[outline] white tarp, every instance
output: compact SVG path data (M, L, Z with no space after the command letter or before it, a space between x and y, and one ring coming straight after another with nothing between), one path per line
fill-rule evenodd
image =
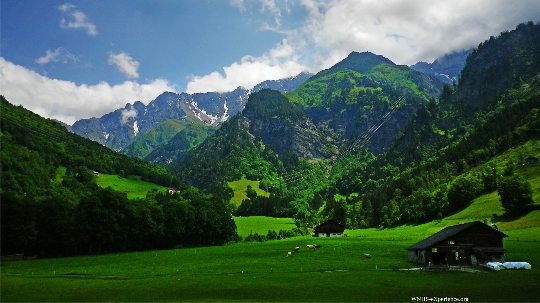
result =
M531 265L527 262L507 262L503 263L497 262L489 262L485 264L488 269L489 269L497 271L503 269L531 269Z
M499 262L490 262L486 263L486 268L490 269L491 270L500 271L498 270L504 269L503 264Z
M506 262L502 264L504 265L503 266L508 269L531 269L531 265L527 262Z

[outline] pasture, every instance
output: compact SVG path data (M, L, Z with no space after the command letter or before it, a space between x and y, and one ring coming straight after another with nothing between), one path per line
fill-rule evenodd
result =
M276 218L260 216L251 216L249 217L234 217L235 222L237 226L237 233L245 238L247 236L251 233L257 233L260 235L266 235L268 232L268 230L273 230L277 232L280 230L291 230L296 227L293 218Z
M516 301L536 301L540 296L540 272L537 267L540 262L540 242L505 240L508 251L506 260L527 261L533 265L532 270L508 270L493 272L478 267L474 272L452 272L439 273L420 271L394 271L393 267L408 268L418 265L407 262L406 247L425 237L427 231L435 227L431 224L416 226L406 226L390 230L377 230L373 229L350 231L348 238L326 238L298 237L276 241L229 244L221 247L205 247L160 251L153 251L53 259L33 260L3 263L1 285L2 301L188 301L303 301L336 302L381 301L410 302L412 297L467 298L470 302L481 301L501 302ZM285 258L285 254L298 245L301 249L289 258ZM321 244L322 248L307 251L306 244ZM371 253L371 259L362 258L364 253Z
M133 302L152 301L220 301L251 302L256 301L293 302L357 302L361 301L382 302L413 302L412 297L441 298L467 298L469 302L525 302L538 301L540 294L540 210L534 210L517 218L497 221L499 229L510 236L504 240L507 261L526 261L532 265L532 270L515 270L489 271L483 267L476 267L471 271L430 272L417 270L397 271L392 269L418 268L417 264L408 262L405 248L450 225L482 219L497 212L500 205L491 193L477 199L468 207L442 220L381 230L375 229L347 230L348 238L314 238L309 236L262 242L236 243L215 247L204 247L63 258L5 262L1 264L1 300L5 302L80 301L129 301ZM278 219L261 217L251 218L235 218L241 234L252 232L266 233L268 229L283 229L281 224L293 226L292 219ZM307 250L306 244L319 244L323 246L316 250ZM298 246L301 250L285 259L286 253ZM364 252L373 255L370 259L363 258Z
M233 198L231 198L230 203L240 207L242 200L247 199L246 190L248 185L252 187L256 192L258 196L269 196L269 193L259 188L260 181L254 181L246 179L244 175L240 180L234 181L228 183L229 187L233 190L234 194Z
M4 263L2 267L2 301L230 301L324 301L328 302L345 301L351 302L366 301L411 301L411 297L448 297L467 298L471 301L535 301L540 295L540 275L535 265L540 261L537 256L531 259L540 247L539 242L507 242L509 259L527 260L534 265L531 271L522 270L491 272L482 269L475 273L461 272L438 273L415 271L392 271L393 266L404 268L412 265L407 262L404 248L411 242L399 240L368 239L364 237L336 239L316 239L304 237L271 242L234 244L221 247L210 247L136 253ZM324 246L312 252L305 249L305 243L318 243ZM284 259L285 252L295 246L301 246L300 252ZM363 252L370 252L373 256L370 260L362 257Z
M146 197L147 192L156 189L160 192L166 193L166 187L161 186L151 183L139 180L135 177L131 177L123 178L117 175L100 174L96 179L97 184L101 187L105 188L110 186L117 191L123 192L127 194L128 199L133 199L142 198Z

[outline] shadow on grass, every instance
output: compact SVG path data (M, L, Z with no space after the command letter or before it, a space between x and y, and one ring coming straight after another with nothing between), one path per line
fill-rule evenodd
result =
M141 277L127 277L108 275L100 275L83 273L79 273L71 272L73 273L69 273L57 275L55 277L61 278L78 279L85 279L112 280L125 280L140 279L144 279Z
M499 216L495 215L491 218L491 222L495 223L500 222L505 222L514 221L526 216L527 215L531 212L536 210L540 210L540 205L527 205L523 210L510 213L507 212L502 215Z

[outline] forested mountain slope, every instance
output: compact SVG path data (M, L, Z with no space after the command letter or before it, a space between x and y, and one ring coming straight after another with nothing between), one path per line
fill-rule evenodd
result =
M366 147L373 153L378 153L388 146L417 109L440 93L444 83L427 75L404 66L397 66L386 58L369 53L352 53L349 57L328 70L322 71L305 82L296 90L283 96L278 91L264 90L251 94L243 112L223 124L219 130L198 147L168 166L180 178L186 182L208 190L227 198L229 193L225 186L226 182L240 179L244 175L255 180L259 180L265 189L276 194L292 194L296 200L312 200L314 189L327 182L325 176L329 169L336 161L350 157L369 157L358 143L370 128L377 127L378 133ZM301 179L295 176L305 170L319 169L319 174L304 174ZM300 194L296 188L304 188Z
M337 182L335 189L346 195L353 192L361 192L361 196L355 199L362 208L354 221L369 225L393 225L408 222L419 222L442 216L468 203L478 194L498 189L498 181L513 176L511 166L518 163L511 163L503 171L487 164L489 160L510 148L539 138L540 132L540 68L539 63L540 25L529 22L482 43L469 56L457 88L446 86L438 101L433 100L423 106L386 151L366 166L352 171ZM482 174L468 177L468 172L475 167ZM464 196L454 195L460 191L469 192ZM523 158L538 155L522 155Z
M538 138L539 67L538 32L540 26L529 22L483 43L469 55L458 85L454 87L446 85L426 74L393 63L386 58L369 53L354 53L333 67L312 77L293 92L285 94L287 102L275 92L265 91L251 95L245 110L225 124L198 148L171 164L170 168L179 178L227 198L230 193L225 182L239 179L243 175L260 182L260 186L273 194L268 198L255 197L247 200L247 214L261 214L257 203L267 204L273 199L277 205L288 198L289 206L279 206L285 213L293 212L298 224L313 224L323 219L332 218L351 227L386 226L429 220L443 216L467 204L476 195L499 187L492 181L493 167L483 166L493 157L512 147ZM457 194L465 184L474 188L466 198ZM497 172L497 180L513 177L509 169ZM471 177L466 174L476 166L484 173ZM336 194L345 195L348 199L334 199ZM212 165L203 159L213 159Z
M230 215L228 203L181 183L163 167L154 166L145 161L120 154L98 143L68 132L65 127L53 121L41 117L19 106L13 106L2 95L0 99L1 179L1 246L3 255L23 253L28 255L53 256L147 249L168 248L185 245L208 245L225 243L235 236L236 227ZM152 192L144 199L129 201L126 194L97 186L98 172L118 175L118 178L137 178L165 186L174 186L180 190L180 194L170 195Z

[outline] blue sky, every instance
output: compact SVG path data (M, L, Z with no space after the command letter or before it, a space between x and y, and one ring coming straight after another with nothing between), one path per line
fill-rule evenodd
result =
M369 51L383 55L398 64L413 64L419 61L431 62L444 54L474 47L491 36L514 28L520 23L528 21L540 22L540 1L466 0L443 1L425 0L404 1L340 0L329 1L309 0L111 0L74 0L70 1L38 0L1 0L0 91L10 102L21 105L43 116L58 119L70 124L79 119L102 115L138 100L146 104L165 91L185 92L230 91L239 86L250 88L261 81L289 77L304 71L316 72L334 65L352 51Z

